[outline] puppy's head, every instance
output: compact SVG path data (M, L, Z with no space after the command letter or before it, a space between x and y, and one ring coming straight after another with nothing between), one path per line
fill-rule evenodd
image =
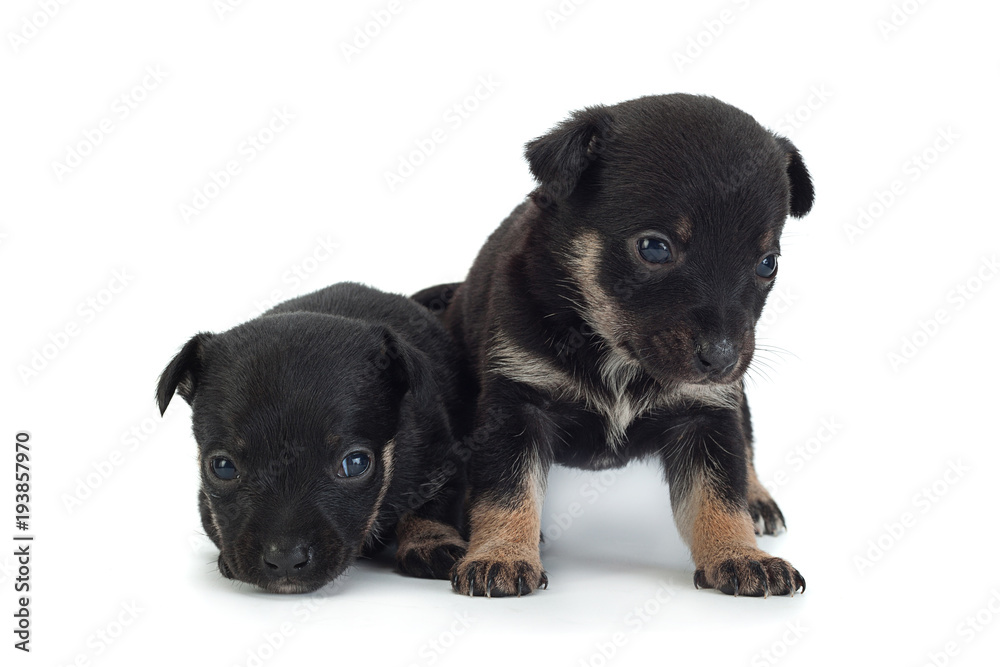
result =
M203 527L220 550L218 565L222 574L274 592L309 592L341 575L368 540L377 537L379 510L387 510L394 469L414 466L395 444L401 434L419 428L413 421L439 419L434 403L427 358L387 329L329 315L294 313L261 317L219 335L204 333L193 336L165 369L158 383L157 400L162 413L176 391L191 404L201 475L200 505Z
M812 181L798 151L788 140L770 133L744 112L710 97L668 95L642 98L614 106L587 108L527 145L526 156L540 186L531 194L546 246L556 249L553 264L566 270L555 282L572 287L567 301L625 364L638 365L667 384L731 383L737 381L749 364L754 350L754 327L776 276L782 227L788 215L802 217L812 208Z

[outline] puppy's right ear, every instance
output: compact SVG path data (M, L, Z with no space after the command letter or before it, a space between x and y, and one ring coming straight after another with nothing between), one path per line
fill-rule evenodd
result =
M214 336L210 333L199 333L190 339L181 350L166 367L160 377L157 390L157 403L162 417L176 390L189 404L193 401L202 367L203 346Z
M599 105L574 112L571 117L558 125L548 133L528 143L525 152L532 173L541 186L535 193L536 203L544 204L538 198L545 198L549 201L563 199L572 193L584 172L598 158L611 134L613 119L607 107Z
M790 214L794 217L800 218L804 216L811 210L814 199L814 188L810 175L798 150L790 140L781 136L776 136L778 144L786 152L787 168L786 166L790 189Z

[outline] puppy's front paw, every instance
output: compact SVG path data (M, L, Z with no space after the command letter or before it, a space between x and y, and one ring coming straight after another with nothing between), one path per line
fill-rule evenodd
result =
M799 591L804 592L806 585L804 578L790 563L759 550L747 548L728 553L706 564L699 564L694 576L694 583L697 588L714 588L725 594L747 596L792 595Z
M452 572L452 583L454 591L464 594L491 597L520 596L529 594L538 587L547 587L548 581L547 576L543 569L537 550L532 550L519 545L504 545L496 548L480 550L469 554L456 564Z
M765 487L758 482L752 483L756 480L751 480L747 493L748 510L754 525L755 535L776 535L786 531L786 525L782 512Z
M396 553L397 567L401 573L415 577L439 579L448 579L452 568L465 554L468 546L453 526L432 520L409 516L402 519L397 529L398 548Z

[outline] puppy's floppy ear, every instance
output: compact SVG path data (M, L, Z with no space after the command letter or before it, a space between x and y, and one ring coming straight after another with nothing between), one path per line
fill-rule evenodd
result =
M382 342L381 356L388 361L383 361L381 365L387 365L392 377L408 392L413 394L422 402L439 400L438 396L439 392L432 373L431 362L427 355L404 340L389 327L377 326Z
M427 354L405 341L390 328L379 326L383 346L382 355L388 362L388 370L400 388L401 398L399 421L399 431L414 435L420 433L433 434L432 437L450 437L450 427L441 389L434 377L432 363Z
M197 388L199 376L202 368L203 345L214 336L210 333L199 333L190 339L168 365L161 374L157 389L157 403L162 416L176 391L190 404L193 400Z
M565 198L572 193L583 173L598 158L611 134L613 120L607 106L592 106L573 113L570 118L562 122L546 134L526 144L525 154L532 173L541 186L539 196L555 199Z
M811 210L814 199L814 191L810 175L797 148L786 138L776 135L776 139L780 147L786 152L787 160L787 171L790 187L790 214L795 217L803 217Z

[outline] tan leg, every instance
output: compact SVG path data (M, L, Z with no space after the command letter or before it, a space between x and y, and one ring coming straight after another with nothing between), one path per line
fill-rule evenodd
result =
M718 482L704 469L694 470L677 490L672 489L675 517L681 535L690 546L696 569L695 582L697 587L715 588L726 594L752 596L785 595L805 590L805 580L796 569L783 559L773 557L757 548L753 523L746 508L725 500L719 491Z
M471 537L467 554L454 568L452 580L454 589L462 594L496 597L528 594L536 588L547 585L547 576L543 570L539 552L540 518L542 499L542 485L535 475L528 474L518 494L501 502L485 495L474 499L470 511Z

